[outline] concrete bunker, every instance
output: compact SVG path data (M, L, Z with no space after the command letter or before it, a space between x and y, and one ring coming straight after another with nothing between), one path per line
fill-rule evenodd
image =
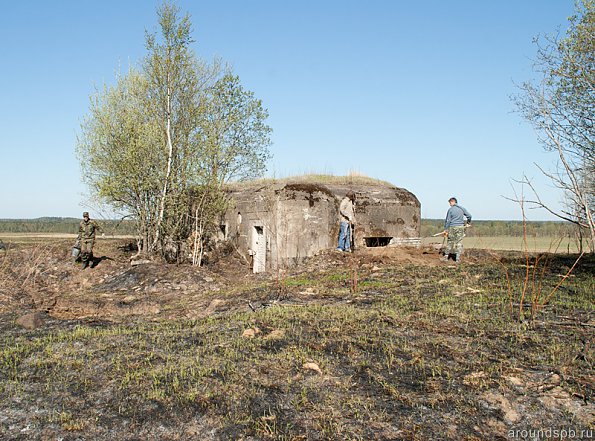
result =
M323 177L311 178L306 177L297 179L287 179L236 184L228 189L231 203L221 222L221 231L250 262L255 273L294 265L324 249L336 248L339 228L338 204L350 189L356 193L356 210L355 248L402 246L420 246L421 207L418 199L408 191L385 182L360 177L353 183L349 177Z

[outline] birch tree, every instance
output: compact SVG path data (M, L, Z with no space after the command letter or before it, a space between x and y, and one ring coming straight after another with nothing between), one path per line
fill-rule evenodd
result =
M205 146L202 164L205 173L213 183L219 187L231 180L247 180L260 176L266 168L266 164L270 157L268 149L271 143L270 139L271 129L265 124L269 114L263 107L261 101L255 98L253 93L245 90L242 86L238 77L227 72L214 86L210 91L201 122L201 144Z
M197 152L199 174L203 181L194 187L192 204L193 246L192 258L193 264L200 264L205 247L205 240L219 231L219 216L226 208L226 199L223 190L224 185L232 180L239 181L258 177L265 171L267 162L270 156L269 149L271 128L265 123L269 113L264 109L260 100L256 99L253 93L245 90L242 86L237 76L227 73L213 85L203 103L199 126L196 135L195 145L201 145L200 152Z
M76 151L81 167L83 180L87 185L94 196L109 203L115 210L132 215L137 221L141 248L146 250L147 244L152 242L157 217L158 191L160 187L160 181L157 174L151 171L159 170L162 162L159 153L160 134L154 122L144 111L147 102L148 82L139 72L131 69L126 76L118 76L115 87L106 86L91 97L89 114L83 120L81 134L78 138Z
M84 180L95 195L105 202L130 213L138 222L144 252L162 251L165 241L179 242L198 229L203 236L208 234L217 216L224 208L221 185L231 179L243 179L257 176L265 170L271 130L266 124L267 112L253 94L242 87L238 78L218 60L208 63L198 58L192 50L191 23L188 15L180 16L178 8L165 2L158 10L159 33L146 33L147 54L142 63L140 71L131 70L127 75L118 77L115 86L106 86L94 96L77 145L77 149ZM197 211L192 200L198 193L202 208Z
M161 174L161 189L159 199L159 208L156 221L154 239L152 245L153 250L158 246L162 234L166 208L174 209L180 203L179 198L185 186L184 164L186 147L200 103L201 91L195 69L196 60L190 48L192 41L189 15L179 18L179 10L173 5L165 3L158 11L161 35L147 33L146 38L147 54L144 64L144 71L148 79L151 98L148 106L148 110L162 130L162 147L165 160Z
M525 202L543 208L560 218L576 224L588 236L591 252L595 251L595 73L595 0L583 0L578 2L576 14L569 19L569 27L564 38L557 35L537 39L538 51L535 70L541 77L534 82L527 82L520 85L521 93L514 100L520 112L534 127L544 148L557 154L556 168L549 170L539 165L539 169L548 177L555 186L563 190L566 198L565 208L558 211L544 203L530 180L524 178L523 183L529 185L535 197Z

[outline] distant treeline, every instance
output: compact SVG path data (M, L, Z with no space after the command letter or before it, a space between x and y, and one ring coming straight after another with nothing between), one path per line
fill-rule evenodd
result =
M77 234L80 219L74 218L45 217L36 219L0 219L0 233L66 233ZM523 237L523 221L480 221L472 222L472 227L467 230L467 236L510 236ZM531 221L526 224L528 237L563 237L574 236L576 227L570 223L553 221ZM108 235L135 235L134 221L129 220L96 220ZM444 224L444 219L422 219L421 228L421 237L428 237L443 230Z
M505 221L473 220L471 228L466 229L466 235L472 237L502 236L523 237L524 233L524 226L522 221ZM568 222L556 221L526 221L526 234L530 237L573 237L576 233L576 226ZM421 236L426 237L444 230L444 219L422 219L421 228Z
M34 219L0 219L0 233L51 233L76 234L78 231L78 226L81 219L72 218L50 217L45 217ZM106 235L131 235L135 234L135 229L134 222L130 220L102 220L94 219L104 231Z

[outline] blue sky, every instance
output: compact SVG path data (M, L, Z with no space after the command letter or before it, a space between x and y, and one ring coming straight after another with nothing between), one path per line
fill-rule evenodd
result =
M269 111L269 124L273 129L272 159L266 176L283 177L308 173L346 174L355 172L390 182L413 192L421 201L423 218L443 218L448 208L447 199L454 194L476 219L521 219L520 207L502 196L513 196L511 180L525 174L534 179L544 199L558 207L561 197L532 163L553 166L555 158L541 149L533 129L516 114L509 96L519 91L514 84L533 78L532 65L536 50L533 37L565 29L574 9L574 0L428 0L421 2L394 0L343 1L329 0L241 0L197 1L183 0L175 3L192 17L195 53L208 61L217 55L231 65L246 89L251 90ZM87 200L74 150L81 120L87 113L94 88L113 83L116 72L138 65L145 53L144 30L157 31L156 9L162 2L151 0L86 0L34 1L4 3L0 21L0 83L3 89L0 110L0 151L1 155L0 218L32 218L44 216L80 217ZM529 220L552 219L544 212L528 211Z

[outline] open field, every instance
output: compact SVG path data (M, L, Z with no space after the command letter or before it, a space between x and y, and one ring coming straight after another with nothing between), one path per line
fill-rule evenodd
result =
M52 233L77 234L79 224L81 219L72 218L50 217L33 219L0 219L0 234L9 233ZM129 235L135 232L134 222L129 220L97 220L100 225L103 229L106 235Z
M521 251L527 250L532 253L540 252L563 253L577 253L578 249L577 242L573 239L568 238L544 237L528 237L525 245L523 237L513 236L489 236L485 237L464 237L463 244L466 249L471 249ZM442 244L442 238L438 237L422 238L422 245L438 245Z
M593 386L595 382L593 332L595 325L595 259L586 255L559 288L555 288L574 263L576 256L550 255L536 273L522 255L469 249L463 265L440 263L435 249L369 249L350 254L327 252L285 272L255 275L233 254L205 268L156 262L130 267L126 241L97 241L98 266L82 272L68 257L70 239L42 241L14 246L0 260L0 439L6 440L187 440L520 440L528 430L569 429L592 439L595 421ZM25 313L35 313L33 324L24 320Z
M466 236L463 242L466 249L475 249L509 251L524 251L523 237L513 236L502 236L472 237ZM578 247L575 240L569 238L543 237L531 237L527 239L527 248L529 252L578 253ZM27 244L50 242L60 239L69 239L73 244L77 235L70 233L12 233L0 232L0 239L6 243ZM98 241L111 240L120 240L127 239L132 240L134 236L125 234L115 235L110 234L103 237L98 237ZM439 246L442 242L442 237L426 237L422 239L422 246Z
M53 242L57 240L64 240L69 239L73 245L77 237L77 234L71 233L41 233L37 232L31 233L14 233L0 232L0 239L6 243L21 244L31 244L49 242ZM108 234L103 237L99 236L98 235L97 240L114 240L133 239L134 236L125 234L115 235Z

